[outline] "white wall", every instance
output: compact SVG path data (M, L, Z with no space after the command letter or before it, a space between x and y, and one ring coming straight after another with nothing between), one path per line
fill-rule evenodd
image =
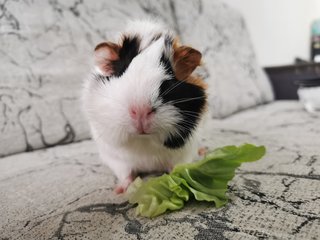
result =
M260 65L265 66L271 66L289 64L293 62L295 57L299 57L304 59L309 60L310 56L310 25L313 20L320 17L320 0L222 0L226 3L241 12L244 17L247 24Z

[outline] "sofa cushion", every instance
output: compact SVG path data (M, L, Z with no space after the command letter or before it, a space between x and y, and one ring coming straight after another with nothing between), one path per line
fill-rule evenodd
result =
M169 25L174 25L169 8L169 1L158 2L146 1L139 3L132 1L102 1L46 1L37 0L33 1L5 1L0 10L0 23L1 27L0 52L0 157L9 154L78 141L90 137L88 127L81 110L80 98L83 79L89 75L91 57L94 47L102 41L109 39L123 28L128 18L134 18L146 16L157 16Z
M187 1L179 0L174 2L176 11L177 27L183 42L190 44L200 50L203 54L203 67L199 73L203 75L207 80L209 84L209 103L211 108L212 116L218 118L222 118L244 109L261 104L272 101L274 97L269 80L258 64L245 23L241 15L218 0L200 1L195 0Z
M133 207L127 203L125 196L116 196L111 192L116 180L110 170L99 161L96 147L92 141L85 141L33 152L14 155L0 159L0 236L5 239L170 239L254 239L258 238L271 239L316 239L320 234L319 224L320 204L320 157L319 152L320 140L318 136L320 131L319 116L309 115L298 102L277 102L242 112L224 120L211 120L203 143L211 148L220 146L247 142L266 145L268 155L259 161L242 165L229 187L230 202L223 208L217 209L210 203L190 202L182 210L163 215L151 220L135 216Z
M214 116L222 117L245 108L271 100L272 94L267 80L257 65L242 18L236 13L217 0L193 1L150 0L146 1L88 1L36 1L5 1L0 11L1 17L0 60L0 156L82 140L90 137L88 127L81 110L79 99L82 81L89 73L92 50L97 43L110 39L124 27L126 21L131 18L158 17L180 35L184 43L193 45L202 51L206 65L207 79L210 85L210 100Z

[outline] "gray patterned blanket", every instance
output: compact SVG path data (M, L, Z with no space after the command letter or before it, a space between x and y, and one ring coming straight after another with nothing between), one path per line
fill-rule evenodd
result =
M320 160L319 115L311 115L304 111L301 105L295 101L278 101L273 103L242 112L222 120L212 120L206 136L203 137L203 143L211 148L220 146L247 142L266 145L268 151L266 157L255 163L245 164L238 170L235 178L229 185L230 202L224 208L216 209L211 203L189 202L184 209L150 219L135 216L133 206L129 204L124 196L116 196L112 191L115 179L110 170L100 163L95 144L90 140L6 157L0 160L0 239L220 239L317 239L320 235Z

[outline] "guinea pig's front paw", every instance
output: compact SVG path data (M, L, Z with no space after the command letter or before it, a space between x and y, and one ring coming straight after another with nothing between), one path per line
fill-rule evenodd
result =
M171 174L169 173L173 170L174 166L172 162L170 160L170 163L169 161L165 170L165 173Z
M208 147L202 147L198 149L198 154L200 157L204 157L208 151Z
M133 182L134 178L133 174L130 174L126 179L121 182L115 187L114 191L116 194L120 194L126 192L127 189L129 185Z

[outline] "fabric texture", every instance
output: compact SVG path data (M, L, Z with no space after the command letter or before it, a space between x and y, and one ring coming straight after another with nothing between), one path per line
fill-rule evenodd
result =
M30 1L3 1L0 10L0 157L0 179L0 239L207 239L317 239L320 234L319 224L320 202L319 121L320 115L309 115L297 101L277 102L247 110L224 119L210 119L202 141L203 146L214 148L226 145L239 145L245 142L266 145L267 156L258 162L242 165L229 187L230 202L223 209L216 209L209 203L190 202L183 210L164 215L152 220L135 216L133 206L128 203L125 197L115 195L112 188L117 180L110 170L100 162L97 149L90 136L87 124L80 107L80 99L82 81L89 71L91 54L95 45L110 38L123 28L128 18L157 17L173 28L181 37L182 42L192 45L203 52L204 66L200 72L205 76L210 86L211 109L214 117L223 117L246 108L272 100L271 87L257 63L242 18L218 0L186 1L163 0L159 1L147 0L91 1L87 0L49 1L34 0Z
M253 163L243 164L230 184L228 192L230 200L226 206L216 210L211 203L190 202L182 210L163 215L151 220L135 216L133 206L128 203L125 197L115 195L112 189L115 183L115 178L109 169L99 161L96 146L92 140L1 158L0 163L0 236L4 239L149 239L235 239L317 239L320 234L319 224L320 218L320 187L319 134L320 130L319 115L311 115L306 112L301 104L295 101L286 101L269 104L245 111L223 120L210 120L207 133L202 143L210 148L233 144L241 144L245 142L266 145L267 153L263 159Z
M206 78L210 86L210 102L214 117L223 117L245 108L270 101L272 96L269 84L256 62L242 18L236 13L217 0L196 1L168 0L154 1L150 0L130 1L126 0L114 1L88 1L44 1L36 0L34 1L5 1L1 10L0 67L1 74L0 81L0 156L73 142L90 138L88 126L81 110L80 98L83 79L88 76L93 48L100 42L111 39L123 29L128 19L156 17L172 28L181 37L182 41L202 50Z

